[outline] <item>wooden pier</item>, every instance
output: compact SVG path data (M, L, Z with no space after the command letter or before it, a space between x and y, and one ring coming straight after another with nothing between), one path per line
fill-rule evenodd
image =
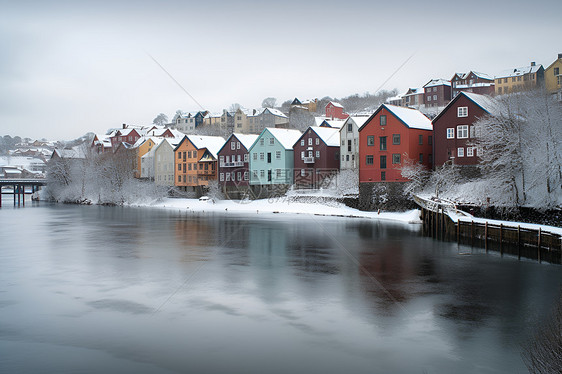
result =
M544 261L555 264L562 264L562 235L545 231L540 228L521 227L521 224L507 224L480 220L476 221L472 216L455 208L454 204L448 202L427 200L415 196L414 200L421 208L424 235L430 236L436 239L447 241L455 241L460 244L483 248L486 252L490 251L497 251L502 255L507 254L515 256L519 259L524 258L534 259L540 262Z
M0 209L2 206L2 195L7 194L13 194L14 206L19 205L25 206L25 191L26 187L31 187L31 194L32 194L40 190L41 187L46 185L46 181L43 179L0 179ZM2 188L6 186L12 188L12 192L7 192Z

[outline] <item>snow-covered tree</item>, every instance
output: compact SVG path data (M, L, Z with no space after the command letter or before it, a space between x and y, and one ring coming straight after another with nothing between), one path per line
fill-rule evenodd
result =
M409 158L407 153L405 153L403 159L401 167L399 168L402 177L409 179L404 188L404 193L410 195L421 191L428 181L430 176L430 172L424 165L420 163L416 160Z
M155 125L159 126L163 126L167 124L168 122L168 118L164 113L160 113L154 118L153 123Z
M277 104L277 99L272 97L267 97L262 101L262 105L261 103L262 108L275 108L276 102Z

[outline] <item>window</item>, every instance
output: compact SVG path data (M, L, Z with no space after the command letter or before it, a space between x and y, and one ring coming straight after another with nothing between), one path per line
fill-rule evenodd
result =
M317 138L315 140L315 145L319 145L319 140L321 139Z
M264 178L265 176L265 171L264 170L260 170L260 178Z
M226 162L229 163L230 161L230 156L226 156ZM234 158L233 156L233 160L234 162Z
M244 172L244 180L247 181L248 181L249 177L249 173L248 172Z
M348 161L349 161L349 154L345 156L347 162ZM342 156L343 158L343 155ZM343 159L342 160L343 162Z
M263 146L264 144L264 138L261 138L260 141L260 145Z
M380 118L380 124L381 126L385 126L387 124L387 120L386 115L381 115Z
M181 159L181 152L178 152L178 159Z
M276 159L281 159L281 151L276 151Z
M458 107L457 109L457 113L458 117L467 117L468 115L468 107Z
M459 147L457 150L457 157L464 157L464 149L463 147Z
M383 171L381 173L381 181L385 181L386 179L386 173L387 172Z
M309 146L312 145L312 138L308 138L308 144Z
M351 152L352 150L352 144L351 140L348 140L348 144L347 148L348 152Z
M502 87L499 87L498 90L498 94L502 94Z
M270 138L269 141L269 145L274 145L275 143L275 139L274 138Z
M276 178L281 178L281 169L276 169Z
M447 128L447 139L454 139L455 137L455 129L453 128Z
M230 173L226 173L226 180L227 182L230 181L231 177L231 174Z
M351 132L353 131L353 127L352 123L348 123L347 128L347 132Z
M386 159L386 155L381 155L380 158L380 168L382 169L386 169L386 164L387 166Z
M392 157L392 163L395 164L400 164L401 159L401 155L399 154L393 154Z
M433 100L436 101L437 101L437 95L433 95Z
M237 149L240 149L240 142L237 142L236 145Z
M267 155L267 163L271 163L272 161L272 156L271 152L268 152Z
M423 145L423 135L419 135L418 138L418 143L419 145Z
M400 145L400 134L393 134L393 145Z
M366 165L373 165L374 163L374 156L372 155L367 155L366 158Z
M257 179L258 177L258 172L257 170L253 170L252 173L252 177L253 179Z
M558 76L559 74L559 68L557 67L556 66L553 70L554 76Z
M260 152L260 160L263 161L265 160L265 154L264 152Z
M374 146L374 136L367 136L367 145L370 146Z
M253 152L253 160L256 161L257 161L257 153L255 152Z
M461 126L457 126L457 138L459 139L468 138L468 125L459 125Z
M431 101L431 95L429 95L428 94L427 99L428 102Z
M387 149L387 145L386 138L388 137L384 136L386 137L379 137L380 146L380 150L385 151Z
M301 159L304 159L305 157L305 151L301 151Z
M224 164L224 156L221 156L219 157L220 165L222 165Z
M423 163L423 155L421 152L419 155L419 162L420 164Z
M344 146L345 144L345 140L340 141L343 143L340 145ZM304 140L303 143L302 145L304 145Z
M306 170L305 169L301 169L301 176L306 176Z
M220 177L219 178L221 182L224 181L224 173L220 173Z
M242 174L241 172L237 172L237 180L240 181L242 180Z
M305 142L304 139L301 139L300 144L301 146L305 146Z
M231 150L235 150L236 148L236 143L235 142L231 142Z
M319 158L320 156L320 151L317 150L316 153L316 158Z

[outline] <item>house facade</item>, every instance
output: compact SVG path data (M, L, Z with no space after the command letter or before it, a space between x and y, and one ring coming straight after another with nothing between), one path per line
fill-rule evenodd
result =
M402 101L402 105L400 106L418 108L424 104L424 88L409 88L407 92L401 97Z
M352 170L358 173L359 169L359 128L363 126L363 125L369 117L365 116L361 117L350 116L345 122L339 131L340 135L340 170Z
M546 90L550 93L562 92L562 53L559 53L557 59L550 65L546 68L544 73L545 85Z
M495 91L494 79L490 76L486 74L473 71L466 73L457 73L451 78L452 94L451 99L453 98L461 92L471 92L486 95L493 95Z
M528 66L515 68L506 70L497 75L494 80L495 86L495 93L499 95L540 87L544 84L544 69L542 65L537 65L534 61Z
M177 117L175 122L175 126L177 130L185 134L192 133L195 129L203 124L204 118L207 115L208 111L199 111L192 113L187 113Z
M223 146L218 152L218 166L219 184L222 188L223 192L232 197L239 198L246 192L250 184L250 161L249 150L258 137L258 135L252 135L233 133L227 140Z
M452 90L451 89L451 82L444 79L432 79L427 83L423 86L424 92L424 101L426 107L444 107L450 102Z
M171 143L169 139L164 139L161 143L154 148L154 180L155 184L165 186L174 186L174 148L177 144Z
M325 110L325 116L330 119L339 119L344 120L348 118L350 114L344 113L344 108L342 104L335 102L331 101L326 105Z
M294 182L297 187L306 188L318 188L322 186L325 179L336 174L339 170L340 134L339 129L326 127L309 127L295 143L293 147L294 153Z
M202 187L207 186L209 181L217 179L216 171L217 167L216 162L216 154L225 142L224 138L215 136L204 136L186 135L174 150L175 186L179 187L186 191L191 190L196 191Z
M448 162L458 165L476 165L478 162L478 150L470 144L474 138L473 124L479 119L492 112L494 107L494 101L490 96L464 92L460 92L433 121L434 145L434 164L436 168Z
M294 143L301 137L302 133L297 130L293 130L277 128L267 128L263 130L249 150L250 156L250 184L253 186L282 186L287 187L293 183L294 152L293 147Z
M141 158L148 153L157 145L162 141L162 138L142 137L135 143L133 148L135 148L137 152L137 167L136 178L142 178L142 168L143 164Z
M131 128L127 128L127 125L123 125L123 129L120 129L113 132L110 137L111 145L113 150L116 150L118 146L122 143L127 143L131 145L135 144L141 137L144 133L139 129Z
M406 182L406 178L402 177L399 169L403 164L406 157L415 160L429 169L432 164L432 153L433 135L431 121L418 110L383 104L369 118L359 130L359 183L384 182Z

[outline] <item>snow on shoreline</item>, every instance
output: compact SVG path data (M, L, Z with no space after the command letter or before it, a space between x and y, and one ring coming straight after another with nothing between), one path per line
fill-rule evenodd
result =
M420 215L420 210L413 210L405 212L369 212L357 210L340 203L336 203L330 204L294 202L285 198L243 201L231 200L203 201L196 199L174 198L166 198L158 202L147 204L133 204L131 206L161 208L161 209L200 212L228 213L245 214L293 214L340 217L347 218L360 218L399 222L407 224L421 224Z

